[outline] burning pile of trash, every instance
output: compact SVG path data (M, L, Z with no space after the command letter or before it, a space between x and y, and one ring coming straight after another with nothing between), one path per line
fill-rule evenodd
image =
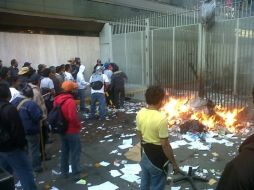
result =
M214 132L222 130L226 130L232 133L237 133L245 126L250 125L246 121L242 119L244 111L244 108L227 109L220 106L216 106L212 101L208 100L209 101L199 99L177 98L170 98L165 104L162 110L166 115L169 123L169 127L176 126L180 128L180 133L185 133L188 131L204 132L209 131L214 131Z

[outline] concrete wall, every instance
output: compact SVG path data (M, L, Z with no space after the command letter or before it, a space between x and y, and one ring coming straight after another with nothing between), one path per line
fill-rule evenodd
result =
M112 38L111 25L110 25L107 23L106 23L103 28L101 32L100 33L100 50L102 63L109 62L113 62L112 49Z
M96 59L100 58L100 45L98 37L85 37L75 36L53 35L28 34L0 32L0 58L5 66L10 66L10 60L14 58L18 60L19 64L19 67L22 67L23 63L27 61L32 63L32 67L36 69L39 64L45 64L49 66L55 65L66 64L68 59L72 57L80 57L82 64L86 65L87 69L87 73L90 75L93 67L96 63Z

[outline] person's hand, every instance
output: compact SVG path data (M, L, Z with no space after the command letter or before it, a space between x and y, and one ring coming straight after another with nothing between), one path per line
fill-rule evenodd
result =
M173 169L174 175L180 172L180 169L177 164L173 164Z

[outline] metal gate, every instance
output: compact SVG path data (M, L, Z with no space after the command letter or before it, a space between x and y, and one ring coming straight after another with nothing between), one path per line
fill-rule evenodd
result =
M119 65L122 70L126 72L129 78L127 86L130 95L142 100L144 91L148 85L159 84L166 88L169 92L177 96L203 96L214 101L217 105L240 107L245 106L251 96L251 92L254 80L254 50L254 17L250 16L252 12L247 17L217 20L214 26L208 31L204 30L200 23L196 23L197 18L190 19L189 13L186 17L186 22L180 22L179 26L173 21L174 27L169 26L172 21L168 18L155 23L160 23L155 26L153 19L146 18L135 22L125 23L117 33L112 35L113 53L113 60ZM173 18L182 18L178 15ZM159 27L162 25L167 27ZM199 15L197 13L192 15Z

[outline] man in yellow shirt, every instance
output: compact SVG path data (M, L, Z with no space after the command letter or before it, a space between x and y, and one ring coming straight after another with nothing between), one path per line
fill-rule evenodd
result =
M140 164L142 169L141 178L141 190L149 190L151 186L151 190L164 190L166 183L166 179L167 171L165 171L170 161L173 166L173 170L178 173L179 169L174 157L173 152L168 140L169 135L168 132L168 125L166 117L158 110L163 106L163 102L165 94L164 89L159 86L150 86L146 91L145 95L146 103L149 105L145 108L142 108L138 113L136 117L138 135L141 141L143 152Z

